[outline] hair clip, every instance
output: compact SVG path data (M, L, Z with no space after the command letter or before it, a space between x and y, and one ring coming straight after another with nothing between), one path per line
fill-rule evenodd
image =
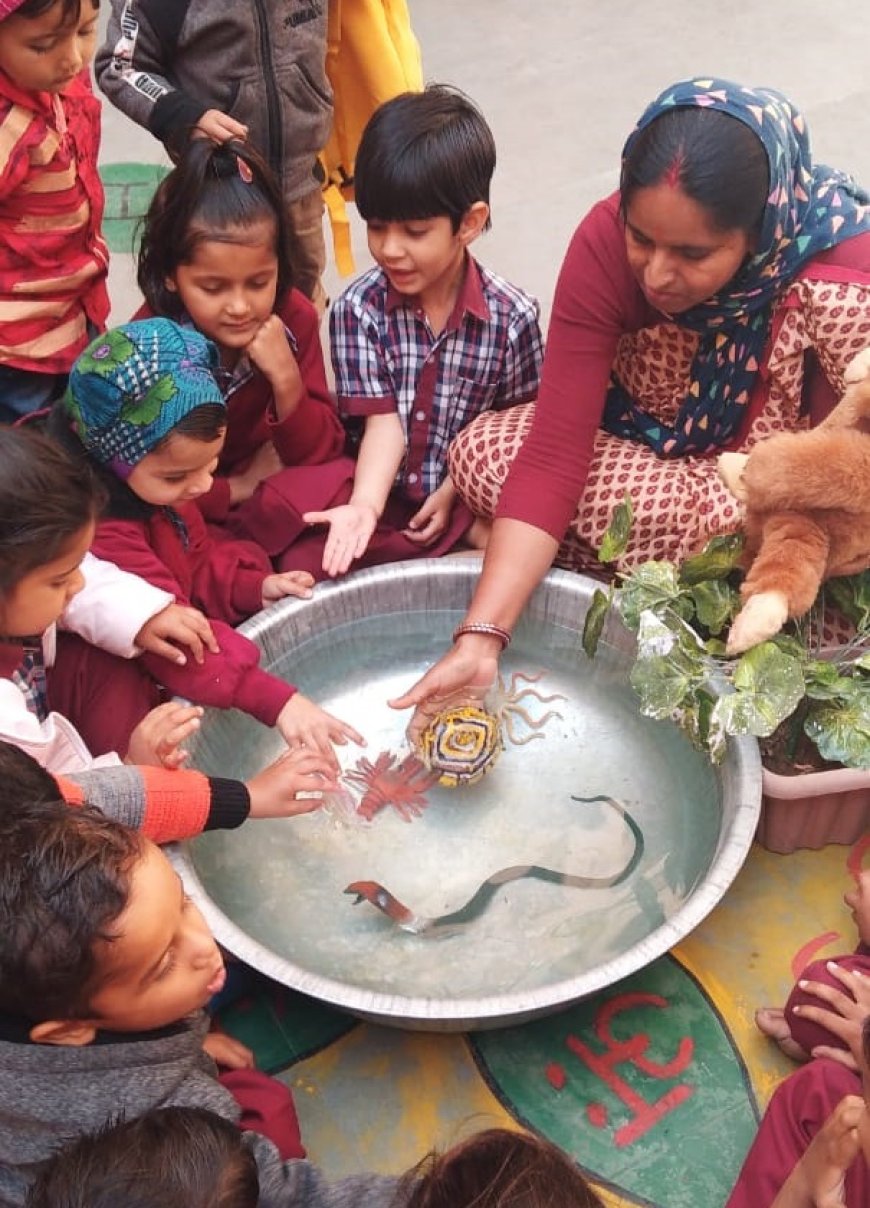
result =
M249 164L237 155L236 158L236 163L239 176L247 185L253 183L253 173Z

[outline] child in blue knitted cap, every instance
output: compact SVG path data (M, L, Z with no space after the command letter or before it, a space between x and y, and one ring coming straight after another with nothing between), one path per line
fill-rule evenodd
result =
M251 542L211 536L194 501L209 489L226 430L226 408L213 371L218 365L215 346L196 331L158 317L123 325L94 340L73 366L68 391L51 416L48 428L66 447L87 459L106 488L108 504L98 524L93 548L100 556L195 605L211 619L220 651L206 654L203 664L161 668L162 686L199 704L239 708L269 726L277 726L288 743L318 749L337 765L331 742L362 741L359 734L284 682L260 668L258 647L231 627L281 596L310 596L312 577L299 571L274 574L265 552Z

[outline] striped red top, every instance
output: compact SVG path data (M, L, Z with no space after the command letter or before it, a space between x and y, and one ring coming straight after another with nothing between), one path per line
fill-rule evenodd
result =
M86 70L60 94L23 92L0 72L0 364L42 373L66 373L88 342L88 321L103 330L109 313L107 284L108 250L101 233L104 199L97 168L100 128L100 104L91 91Z

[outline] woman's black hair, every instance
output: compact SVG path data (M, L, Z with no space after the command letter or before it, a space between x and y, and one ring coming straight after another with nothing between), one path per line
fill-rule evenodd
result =
M422 92L403 93L381 105L370 118L362 134L355 161L354 188L357 209L364 220L403 221L449 216L455 234L466 211L477 201L489 203L490 185L496 162L495 142L490 128L472 101L458 90L442 85L430 85Z
M276 301L280 301L293 284L286 206L278 182L266 162L249 146L233 140L220 144L204 138L192 138L174 169L159 183L143 222L137 272L138 285L149 307L155 314L178 319L185 309L178 293L166 287L179 265L192 263L198 244L206 240L231 243L244 242L238 233L265 221L274 223L278 272Z
M104 502L104 496L87 464L71 456L52 440L27 428L1 426L0 431L0 597L11 590L27 574L61 557L74 538L97 516Z
M767 156L763 143L743 121L719 110L690 107L677 107L656 118L635 136L623 161L620 184L621 206L624 214L638 190L666 183L677 187L706 211L715 227L722 231L741 230L751 236L760 234L769 190L769 170Z

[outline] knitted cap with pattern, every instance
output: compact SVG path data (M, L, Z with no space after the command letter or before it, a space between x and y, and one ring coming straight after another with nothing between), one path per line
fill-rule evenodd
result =
M214 372L220 365L217 347L194 329L184 328L166 318L152 318L121 325L96 338L74 363L63 405L81 442L96 461L111 468L122 479L190 413L201 406L225 406Z

